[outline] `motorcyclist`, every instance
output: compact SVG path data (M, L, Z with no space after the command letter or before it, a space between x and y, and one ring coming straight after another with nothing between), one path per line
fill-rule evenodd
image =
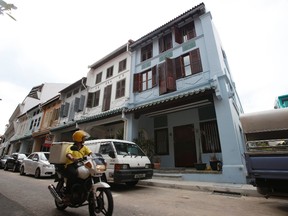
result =
M69 202L70 198L71 190L73 183L76 181L77 177L77 168L74 163L78 161L77 160L82 158L86 156L90 156L93 152L85 145L84 144L85 140L89 138L90 137L88 133L82 130L79 130L75 132L72 136L74 143L74 144L67 147L66 152L66 162L65 166L67 181L66 185L66 189L65 202Z

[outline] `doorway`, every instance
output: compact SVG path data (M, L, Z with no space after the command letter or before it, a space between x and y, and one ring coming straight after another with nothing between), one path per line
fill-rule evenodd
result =
M173 128L174 140L174 148L175 154L174 152L175 162L175 167L194 167L194 163L198 162L197 161L197 156L195 140L195 135L194 126L195 125L192 124L188 125L178 126Z

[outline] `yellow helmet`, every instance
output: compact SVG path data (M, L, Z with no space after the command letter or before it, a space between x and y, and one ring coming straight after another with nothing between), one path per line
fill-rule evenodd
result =
M74 133L72 136L74 142L83 142L91 136L86 132L82 130L79 130L75 132Z

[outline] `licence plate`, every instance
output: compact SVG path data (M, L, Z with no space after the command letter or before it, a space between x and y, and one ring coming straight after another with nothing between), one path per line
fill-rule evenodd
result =
M143 174L136 174L135 173L134 178L143 178L147 175Z

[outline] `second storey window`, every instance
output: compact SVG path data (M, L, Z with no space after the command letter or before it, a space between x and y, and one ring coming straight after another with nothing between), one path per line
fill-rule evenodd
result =
M125 79L122 80L118 82L117 81L116 92L116 99L121 97L125 96Z
M97 84L101 82L102 78L102 72L101 72L96 75L96 79L95 84Z
M118 72L124 71L126 68L126 60L128 59L125 59L119 62L119 67Z
M187 76L192 75L199 73L203 71L199 47L186 54L175 59L176 80L177 79Z
M134 74L133 92L141 92L146 90L149 89L154 88L152 87L156 86L156 66L155 66L150 69L144 72L136 74Z
M183 65L185 73L185 76L188 76L192 74L191 70L190 61L190 57L191 56L187 55L183 57Z
M148 70L150 71L147 71L143 73L142 74L142 90L144 91L148 89L152 88L152 70Z
M161 53L172 48L172 34L170 33L166 35L161 37L159 40L159 53Z
M106 79L113 76L113 66L112 66L107 69Z
M152 58L152 51L153 47L152 44L152 43L145 46L141 49L141 61L144 61L148 59Z
M86 107L90 108L95 107L99 105L100 91L100 90L95 92L89 93L88 94L87 104Z

